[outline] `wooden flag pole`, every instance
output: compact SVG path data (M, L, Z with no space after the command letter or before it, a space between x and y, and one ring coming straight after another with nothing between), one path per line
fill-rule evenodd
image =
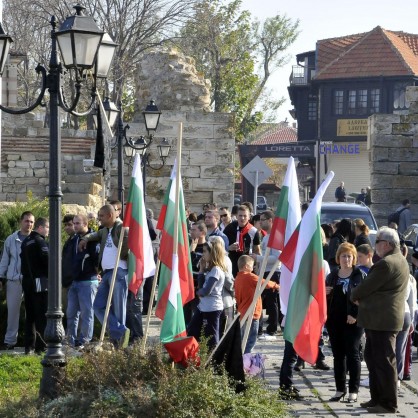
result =
M110 285L105 313L102 325L102 328L99 342L99 346L101 346L103 342L106 330L107 322L111 304L113 293L115 283L116 279L117 271L120 259L121 250L122 248L125 231L126 227L122 227L121 232L119 239L117 255L115 266L113 270L112 279Z
M149 304L147 314L147 318L143 337L141 347L141 351L145 353L145 349L148 335L150 320L152 312L154 298L155 296L155 292L158 279L158 275L160 264L160 260L158 257L153 282L152 289L151 291Z
M235 323L236 321L240 316L240 315L238 312L234 317L232 321L221 338L216 346L210 353L204 365L204 367L207 367L209 364L213 356L217 349L223 341L228 333Z
M175 203L174 226L174 232L173 255L178 255L178 240L179 214L179 208L180 204L179 200L180 190L180 179L181 161L182 139L182 129L183 125L182 122L179 122L179 128L177 148L176 169L176 178L175 199Z
M255 309L259 295L261 286L269 255L270 255L270 249L271 248L267 247L263 260L260 270L258 279L257 283L252 302L250 306L247 311L249 311L250 315L246 323L244 334L242 341L242 352L244 353L249 334ZM243 325L243 321L241 321L241 326Z
M265 289L267 285L274 273L276 271L280 264L280 260L277 260L275 264L259 290L258 294L258 298L260 296ZM242 326L250 314L250 309L247 309L246 313L244 315L241 320L241 326Z

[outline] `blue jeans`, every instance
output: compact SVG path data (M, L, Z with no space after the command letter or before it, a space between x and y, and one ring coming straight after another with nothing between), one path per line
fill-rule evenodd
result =
M200 338L203 328L203 333L205 337L209 339L208 344L209 349L213 349L217 345L219 341L219 325L221 313L223 312L222 310L209 312L202 312L197 308L188 327L187 332L187 336L194 336L198 342Z
M251 325L246 345L245 349L243 354L251 353L252 350L256 343L257 339L259 324L259 320L257 319L253 319ZM245 330L245 324L241 329L241 338L245 337L244 336Z
M94 314L93 305L98 287L98 281L96 276L93 276L91 281L73 281L68 291L67 300L67 335L69 343L74 346L77 342L81 344L87 343L92 339L94 326ZM79 338L77 338L78 320L80 316L80 333Z
M126 319L126 309L128 289L128 285L127 278L128 270L119 267L117 271L110 309L108 319L108 326L111 339L118 340L123 336L127 329L125 325ZM107 270L103 276L98 289L94 303L94 311L96 316L103 325L103 323L113 270Z

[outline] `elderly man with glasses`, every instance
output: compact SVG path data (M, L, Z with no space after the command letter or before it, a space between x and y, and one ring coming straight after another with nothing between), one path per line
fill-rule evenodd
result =
M387 227L383 227L378 230L376 241L376 251L381 260L372 266L365 280L351 291L351 300L359 305L357 321L358 325L365 328L366 337L365 358L369 370L371 399L361 404L370 413L396 413L398 404L397 393L397 383L398 377L396 364L395 343L397 333L403 328L405 304L405 296L409 278L409 265L401 253L398 233L394 230Z

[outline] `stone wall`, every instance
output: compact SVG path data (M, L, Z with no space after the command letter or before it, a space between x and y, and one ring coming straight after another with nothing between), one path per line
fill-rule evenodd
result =
M157 146L163 137L168 139L172 147L165 167L159 170L147 169L147 206L152 208L158 215L176 154L178 134L178 122L183 122L182 170L185 199L194 211L200 211L203 203L214 201L222 205L231 206L233 201L234 140L231 129L232 116L228 114L210 113L201 111L185 112L163 111L155 140L150 149L150 162L153 167L160 165L160 160L157 153ZM48 188L49 148L48 129L42 128L40 121L33 120L33 115L15 117L3 113L2 128L3 135L2 142L0 184L0 201L10 202L26 200L27 193L31 191L36 197L43 198L47 196ZM95 139L95 131L77 131L62 129L62 187L64 203L83 206L88 210L97 210L102 202L100 176L91 177L83 172L82 159L91 157ZM117 198L117 157L115 149L112 156L112 190L109 198ZM124 172L125 200L128 195L131 169L128 159L125 158ZM144 123L132 123L128 135L138 136L146 132Z
M152 98L163 112L154 141L149 149L151 166L155 168L161 164L156 147L166 138L172 147L165 166L158 170L146 169L146 204L158 215L176 155L179 122L183 122L182 174L185 199L193 211L200 212L203 204L209 202L216 202L221 205L232 206L234 190L234 160L235 142L233 134L233 115L210 112L210 83L196 70L193 59L185 56L173 49L168 51L155 51L146 55L138 68L136 82L137 110L127 135L135 137L146 134L142 111ZM35 120L33 114L14 116L3 113L2 126L3 139L0 201L24 200L29 190L42 199L47 193L49 160L48 145L49 130L42 127L42 122ZM62 129L62 174L64 202L86 206L91 210L97 209L102 201L100 194L101 185L96 178L89 179L83 171L82 160L91 157L95 139L95 131L74 131ZM117 157L115 149L112 156L111 187L109 198L117 198ZM128 196L132 161L128 161L125 156L124 169L125 201Z
M370 165L371 173L372 203L372 210L379 226L386 225L388 215L398 208L401 204L402 200L407 198L411 200L412 223L418 222L418 196L416 189L418 182L418 87L407 87L406 99L409 104L409 115L396 115L392 114L386 115L379 114L371 116L369 122L370 131L368 140L371 151L371 160Z
M170 154L164 167L158 171L147 168L146 175L147 191L147 207L152 208L157 214L161 206L162 200L177 153L178 127L179 122L183 122L182 161L182 173L185 201L190 204L192 210L200 213L203 203L212 202L231 207L233 203L234 185L234 158L235 142L232 130L232 114L212 113L195 111L187 112L163 110L156 137L150 151L151 153L150 162L152 166L160 166L160 161L157 151L157 146L163 138L167 138L171 145ZM145 133L145 126L141 123L130 123L129 135L136 136ZM125 176L125 185L129 185L129 178ZM125 173L131 172L129 168Z

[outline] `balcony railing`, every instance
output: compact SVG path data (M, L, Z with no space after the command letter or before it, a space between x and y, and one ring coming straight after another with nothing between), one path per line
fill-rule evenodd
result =
M293 85L306 85L311 82L311 77L315 75L315 70L312 68L308 68L297 65L296 65L292 67L292 72L290 78L290 84Z

